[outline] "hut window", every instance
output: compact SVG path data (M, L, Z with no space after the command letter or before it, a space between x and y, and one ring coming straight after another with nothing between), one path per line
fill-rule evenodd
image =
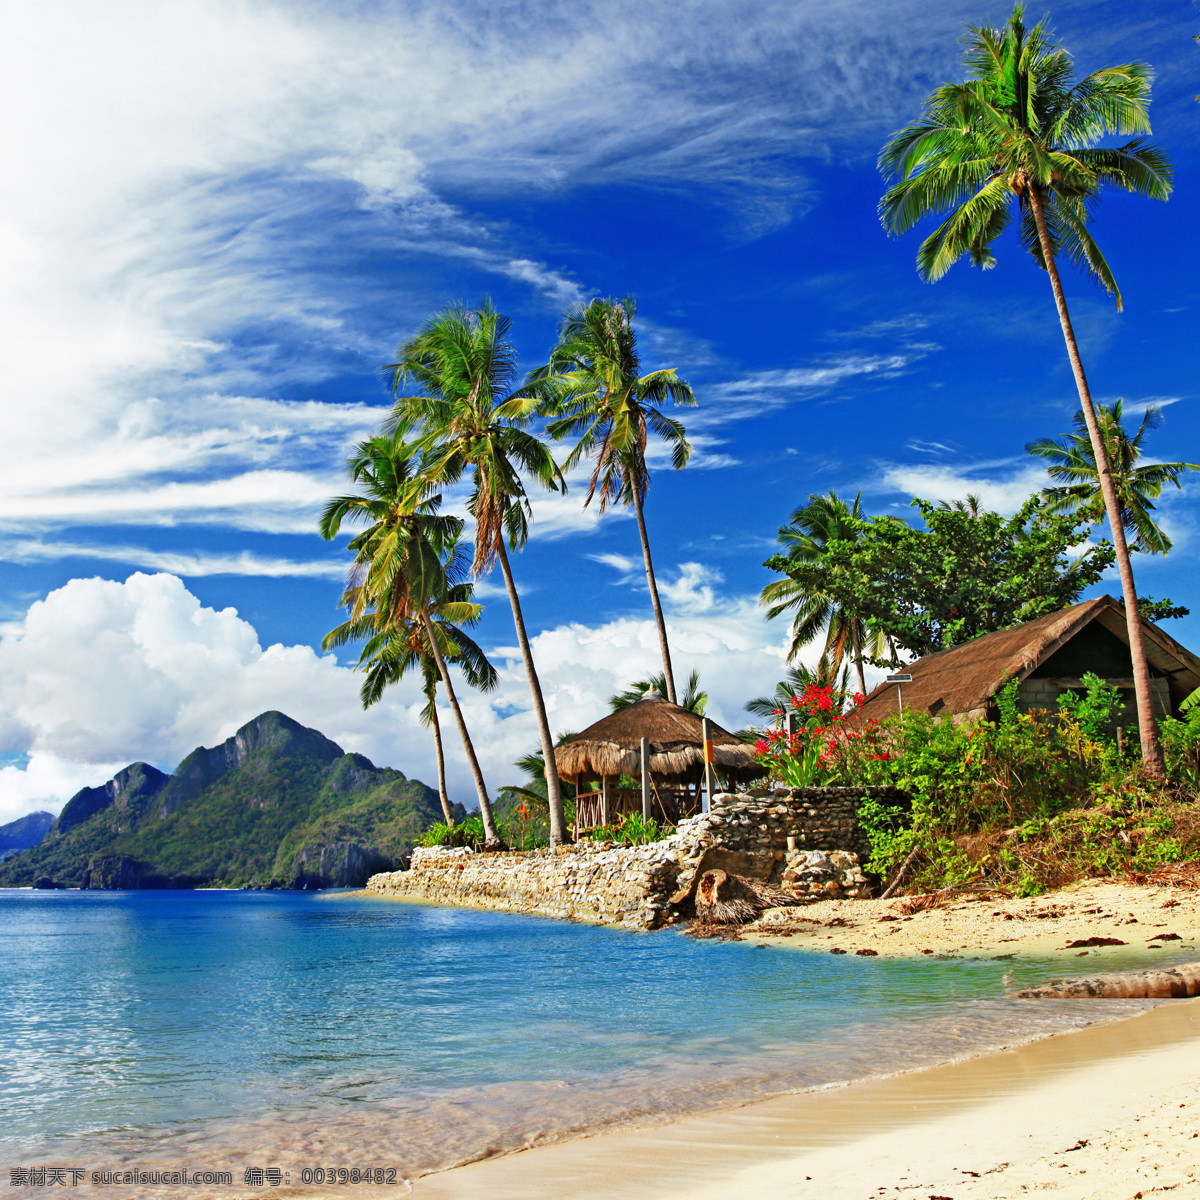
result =
M937 716L945 707L944 699L938 698L928 707L928 711L931 716Z

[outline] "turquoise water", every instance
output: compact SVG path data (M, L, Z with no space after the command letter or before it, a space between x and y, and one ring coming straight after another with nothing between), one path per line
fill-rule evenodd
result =
M175 1155L226 1162L258 1151L304 1163L350 1150L377 1152L408 1173L586 1129L626 1124L938 1061L1140 1009L1138 1002L1032 1004L1003 1000L1005 983L1045 979L1047 964L975 960L906 961L756 949L748 944L689 940L673 930L647 935L519 916L409 904L339 893L0 891L0 1006L5 1032L0 1070L0 1162L34 1161L34 1153L121 1161Z

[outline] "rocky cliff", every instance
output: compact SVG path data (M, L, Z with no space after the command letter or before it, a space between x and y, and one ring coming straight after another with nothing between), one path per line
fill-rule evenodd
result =
M42 844L23 850L0 865L0 886L27 886L47 877L62 885L95 888L254 886L311 888L361 885L371 874L398 866L421 831L441 816L436 791L392 768L380 768L279 712L265 712L217 747L195 749L169 777L146 763L133 763L100 787L84 788L67 803Z

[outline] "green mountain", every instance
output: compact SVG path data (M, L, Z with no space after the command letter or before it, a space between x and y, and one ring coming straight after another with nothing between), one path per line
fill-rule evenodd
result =
M373 872L395 868L421 832L442 816L436 791L392 768L377 768L364 756L344 753L337 744L279 712L266 712L244 726L219 747L195 749L170 777L144 763L133 763L101 787L83 789L68 802L42 842L0 863L0 887L48 885L94 888L232 886L276 886L294 888L360 885Z
M0 862L20 851L40 843L54 822L53 814L43 811L32 813L0 826Z

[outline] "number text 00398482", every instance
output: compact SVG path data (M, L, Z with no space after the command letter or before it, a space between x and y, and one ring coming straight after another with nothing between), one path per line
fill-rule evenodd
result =
M305 1184L397 1184L399 1181L397 1168L371 1167L362 1168L330 1167L315 1167L301 1170L301 1182Z

